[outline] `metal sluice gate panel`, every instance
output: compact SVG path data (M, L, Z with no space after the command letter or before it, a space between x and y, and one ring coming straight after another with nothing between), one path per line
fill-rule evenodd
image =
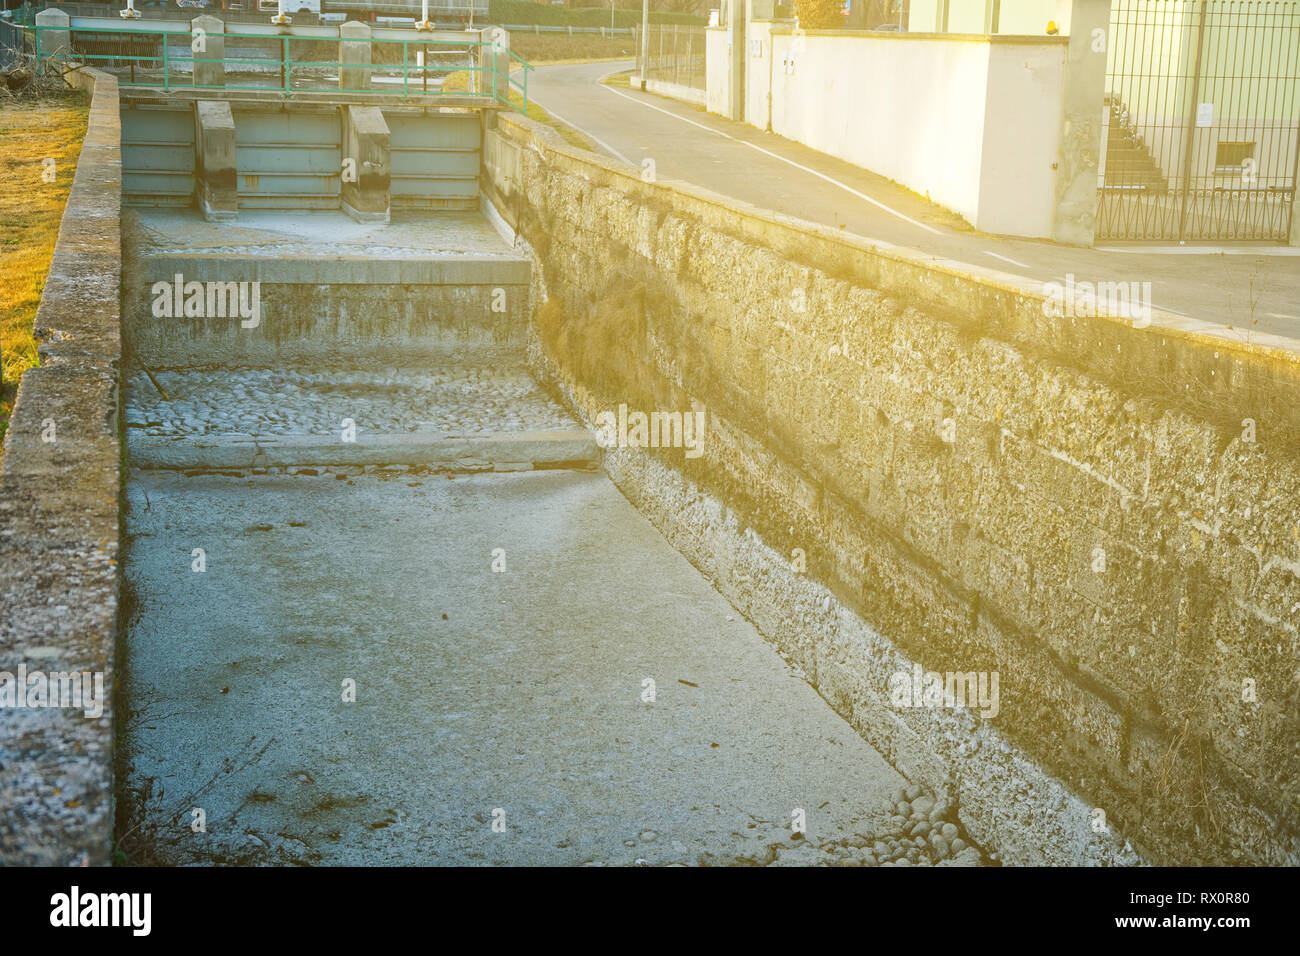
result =
M1113 0L1107 44L1108 60L1096 231L1098 240L1233 240L1288 241L1295 198L1300 131L1300 0Z

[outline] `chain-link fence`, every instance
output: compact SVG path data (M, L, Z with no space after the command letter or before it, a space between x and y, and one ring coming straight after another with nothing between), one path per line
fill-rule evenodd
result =
M646 78L687 87L703 91L706 87L705 58L705 27L672 24L668 25L651 25L648 29L648 66L645 72L638 71ZM640 57L640 48L638 44L638 60Z

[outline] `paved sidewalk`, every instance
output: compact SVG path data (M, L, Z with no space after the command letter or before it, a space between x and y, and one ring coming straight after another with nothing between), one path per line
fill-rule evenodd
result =
M1004 272L1036 283L1061 282L1072 272L1078 282L1151 282L1154 308L1175 314L1167 324L1188 328L1234 329L1234 338L1284 337L1300 349L1300 249L1243 245L1212 251L1194 246L1168 250L1133 245L1122 250L1073 248L1044 241L998 237L976 233L963 220L891 181L788 140L707 113L691 105L634 90L601 85L600 78L632 67L629 62L541 66L529 77L529 95L555 117L579 128L614 156L639 166L644 158L654 159L658 178L684 180L752 204L937 257Z

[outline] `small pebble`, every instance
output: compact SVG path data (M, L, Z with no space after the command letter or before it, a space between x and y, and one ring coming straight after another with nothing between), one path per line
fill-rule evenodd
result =
M938 832L931 832L930 837L930 843L937 856L942 859L948 857L951 851L949 845Z

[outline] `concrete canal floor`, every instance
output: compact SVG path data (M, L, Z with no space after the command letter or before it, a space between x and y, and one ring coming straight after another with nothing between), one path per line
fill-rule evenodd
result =
M882 829L884 801L906 782L827 705L625 499L602 473L547 471L514 474L201 477L136 470L129 485L127 579L133 604L127 631L120 840L130 862L406 864L435 863L635 864L853 861ZM807 841L792 840L790 815L797 807L807 813ZM343 681L356 681L356 703L343 703ZM206 551L206 571L193 571L196 547ZM204 810L206 832L194 832L194 808ZM655 701L642 701L646 677L655 681ZM504 810L505 833L493 830L494 810Z

